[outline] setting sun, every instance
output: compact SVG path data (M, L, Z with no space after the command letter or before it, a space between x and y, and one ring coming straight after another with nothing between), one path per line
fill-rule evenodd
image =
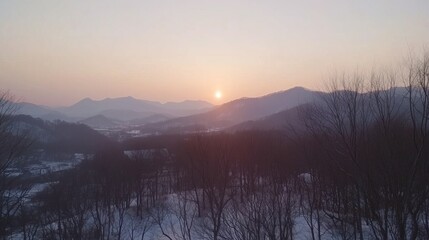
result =
M221 99L222 97L222 92L218 90L219 91L216 91L214 95L216 99Z

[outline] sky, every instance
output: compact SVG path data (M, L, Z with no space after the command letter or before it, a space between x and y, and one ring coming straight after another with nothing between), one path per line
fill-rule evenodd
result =
M228 0L224 1L200 0L109 1L105 0L82 1L78 0L30 0L10 1L2 0L0 4L0 89L9 91L21 100L51 106L70 105L85 97L96 99L111 97L130 96L164 102L196 99L219 103L242 97L258 96L299 86L317 90L332 71L367 70L382 66L394 66L410 52L429 47L429 0L365 0L355 1L333 0L294 1L284 0ZM220 91L222 98L214 98Z

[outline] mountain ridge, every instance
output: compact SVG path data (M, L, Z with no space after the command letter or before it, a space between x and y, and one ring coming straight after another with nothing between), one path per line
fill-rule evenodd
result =
M116 120L127 121L135 119L148 117L157 114L168 116L173 116L177 117L194 114L206 111L214 107L214 105L206 101L200 100L186 100L179 102L169 102L163 103L149 100L137 99L131 96L126 97L110 98L105 98L101 100L94 100L88 97L84 98L69 106L57 107L48 107L26 102L15 103L18 109L17 113L29 115L47 120L60 120L74 122L92 117L100 114Z
M256 120L263 117L307 103L314 101L319 96L320 92L310 90L300 87L295 87L290 89L264 95L260 97L246 98L242 98L230 101L214 108L214 109L207 112L168 120L143 126L142 129L145 132L167 132L172 130L176 131L180 131L180 129L186 129L188 130L193 128L201 130L202 129L224 129L246 121Z

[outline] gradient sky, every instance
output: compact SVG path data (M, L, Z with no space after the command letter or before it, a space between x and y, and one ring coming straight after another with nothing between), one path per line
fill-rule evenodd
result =
M258 96L296 86L319 89L324 78L334 70L366 69L398 63L411 49L418 50L429 47L429 0L371 0L349 1L341 0L283 1L236 1L192 0L116 1L96 0L84 1L33 0L7 1L0 1L0 88L9 90L17 97L34 103L58 106L71 104L85 97L100 99L107 97L129 96L160 101L179 101L187 99L200 99L217 103L213 95L216 90L222 90L225 101L245 96Z

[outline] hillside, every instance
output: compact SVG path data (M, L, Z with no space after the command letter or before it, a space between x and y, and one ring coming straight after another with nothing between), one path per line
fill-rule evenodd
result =
M27 134L27 136L33 141L32 148L42 148L50 151L61 152L95 152L102 148L111 144L114 144L112 140L83 124L69 123L62 121L51 122L40 119L37 119L27 115L17 115L14 119L14 128L19 131Z
M72 122L81 121L94 116L101 115L114 120L127 121L149 117L158 114L169 116L179 117L206 112L212 109L213 105L205 101L196 101L188 100L180 102L170 102L164 103L138 99L131 97L121 97L117 98L107 98L100 100L95 100L88 98L83 99L76 103L70 106L54 108L23 102L16 103L19 114L29 115L47 120L60 120Z
M305 104L298 106L291 109L285 110L263 118L256 120L248 121L232 126L226 130L234 132L240 131L255 130L281 130L279 131L287 130L292 127L296 129L297 128L299 129L303 127L303 123L300 121L300 117L303 113L304 109L310 105Z
M121 124L120 122L109 118L103 115L98 115L79 121L79 123L87 125L92 128L96 128L94 129L101 128L111 128L119 126Z
M147 132L153 131L168 132L173 132L188 131L210 129L221 129L230 127L243 122L255 120L286 110L296 107L302 104L308 103L316 100L320 93L299 87L297 87L284 91L274 93L260 97L254 98L244 98L235 100L224 104L206 113L199 114L173 119L159 123L151 124L144 126L143 130Z

